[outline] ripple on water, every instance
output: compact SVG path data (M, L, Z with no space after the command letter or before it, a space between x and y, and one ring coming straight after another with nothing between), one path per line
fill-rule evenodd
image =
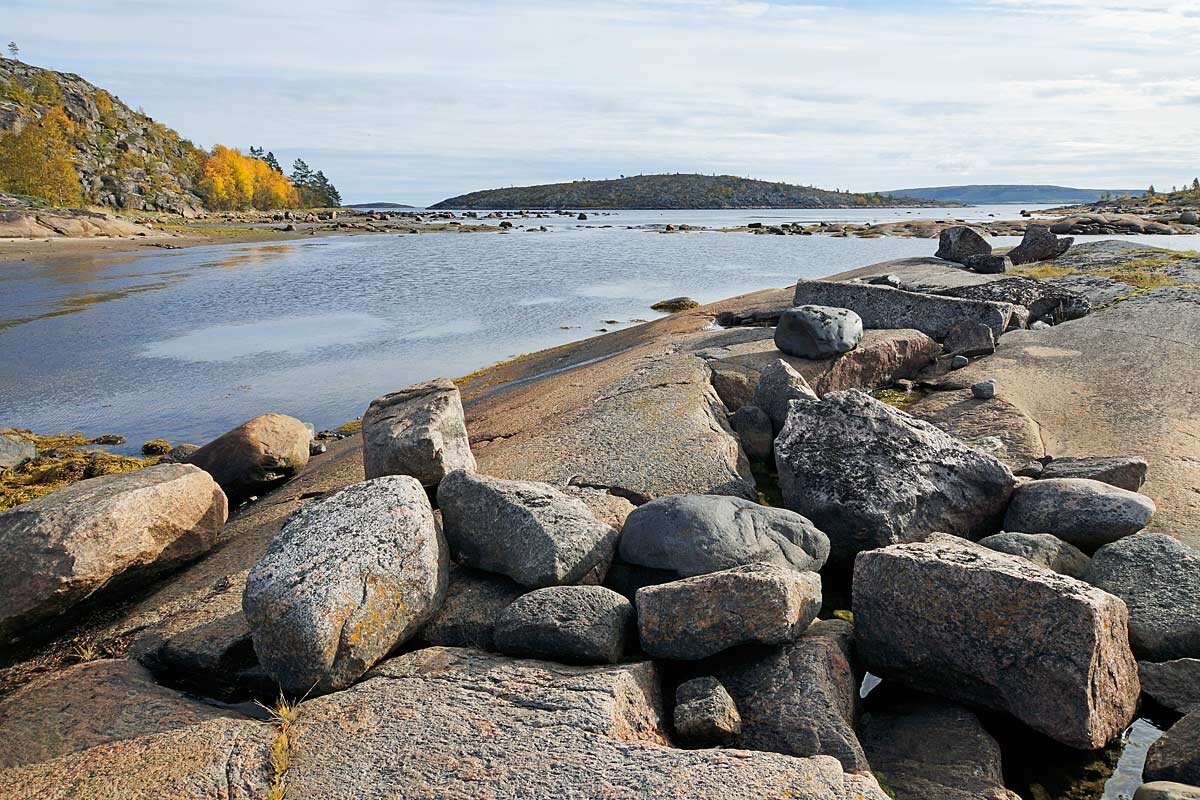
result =
M150 344L144 348L142 355L154 358L165 358L194 362L225 362L248 356L284 352L290 353L314 351L325 347L360 343L373 337L389 324L386 320L366 314L346 313L287 317L249 322L231 323L196 329L174 338Z

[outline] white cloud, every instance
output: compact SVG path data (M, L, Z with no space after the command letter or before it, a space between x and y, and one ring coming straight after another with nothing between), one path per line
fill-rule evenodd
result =
M18 40L28 61L80 73L203 144L265 145L287 161L299 154L334 178L348 199L426 202L484 186L660 171L717 171L868 190L939 182L1046 182L1117 187L1178 183L1195 170L1194 141L1200 98L1193 76L1200 39L1200 16L1184 4L1149 0L1133 15L1112 0L965 0L943 3L806 4L744 0L534 0L433 2L289 0L174 2L131 0L102 7L82 0L0 0L0 35Z

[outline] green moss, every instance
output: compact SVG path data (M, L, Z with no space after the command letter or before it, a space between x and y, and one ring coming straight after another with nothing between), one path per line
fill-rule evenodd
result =
M924 396L923 392L916 390L908 391L886 388L873 391L872 396L884 403L900 410L907 410Z

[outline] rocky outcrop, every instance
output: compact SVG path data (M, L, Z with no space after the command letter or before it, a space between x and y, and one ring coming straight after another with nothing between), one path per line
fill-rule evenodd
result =
M1013 532L1005 532L979 539L979 544L992 550L1020 557L1058 573L1079 579L1087 569L1089 562L1088 556L1076 547L1051 534L1033 534Z
M821 581L818 574L767 564L756 563L639 589L636 594L637 622L642 649L655 658L691 660L702 659L741 644L777 644L795 640L810 626L821 607Z
M1093 552L1098 548L1139 531L1146 526L1156 509L1154 502L1146 496L1097 481L1077 478L1054 478L1037 480L1020 486L1014 491L1004 519L1004 528L1009 532L1050 533L1087 552Z
M510 800L529 796L532 786L540 797L575 797L638 794L671 800L748 800L784 794L800 800L843 800L851 796L849 781L833 759L797 759L766 753L713 750L683 750L666 747L655 670L648 662L606 667L573 667L490 656L473 651L429 648L385 662L362 682L348 690L304 703L292 728L287 790L299 797L356 798L372 795L380 785L391 787L406 798L475 796L484 784L491 798ZM870 781L853 783L865 800L883 800L884 796Z
M1010 470L993 457L965 445L926 422L920 421L863 393L854 391L828 395L819 402L794 403L787 424L776 440L776 462L785 505L812 520L830 539L833 559L847 559L859 551L920 538L928 533L942 531L973 539L995 532L1015 482Z
M61 615L85 600L118 596L121 590L152 579L210 550L217 542L227 514L226 496L207 473L188 465L160 465L129 472L84 480L0 514L0 639L36 624L61 621Z
M1084 580L1122 599L1128 605L1130 638L1134 650L1141 658L1157 661L1200 656L1200 553L1165 534L1143 532L1098 549L1083 577Z
M1139 676L1143 693L1165 708L1181 713L1185 713L1200 707L1200 658L1184 658L1158 663L1139 661Z
M619 542L620 556L627 563L669 572L681 577L700 575L752 563L765 563L800 571L819 571L829 555L829 539L806 518L788 510L767 507L741 499L709 495L686 495L658 499L637 508L627 519Z
M713 677L702 677L689 680L679 685L676 691L674 715L674 727L677 737L694 746L721 745L732 745L741 731L741 718L735 704L722 684Z
M420 628L432 615L444 598L448 577L448 556L424 489L409 476L388 476L359 483L302 507L284 526L248 576L242 604L260 662L287 692L333 691L349 685Z
M306 466L309 461L311 433L301 420L283 414L269 413L253 418L205 445L190 456L187 462L209 472L235 504L276 486L292 477Z
M146 237L162 235L147 227L108 214L82 209L48 209L35 211L9 210L0 210L0 239L11 238L48 238L131 237Z
M438 501L443 517L444 533L455 561L463 565L508 576L521 585L532 588L576 583L598 566L604 573L614 553L618 534L615 528L596 519L582 501L564 494L547 485L534 482L504 480L459 470L448 475L438 487Z
M859 316L848 309L814 305L806 305L787 310L780 316L774 335L775 344L782 352L796 357L810 359L822 359L836 356L854 349L863 337L863 323Z
M964 321L981 323L988 326L998 339L1008 327L1013 311L1010 304L979 300L970 300L909 292L884 286L863 283L810 280L801 280L796 283L794 305L815 304L849 309L859 314L865 328L900 329L915 329L937 340L943 339L954 325Z
M495 644L499 651L511 656L549 659L563 663L580 664L617 663L624 653L626 636L632 624L633 608L626 598L604 587L590 586L553 586L529 592L510 604L497 618L494 631Z
M870 767L855 732L859 706L858 688L862 677L852 662L853 634L849 625L839 620L815 623L797 642L773 648L739 651L714 667L714 673L733 697L742 718L741 746L799 756L827 755L836 758L848 772L869 772Z
M1118 735L1133 718L1140 688L1128 640L1128 612L1121 600L1078 581L979 546L942 536L924 543L902 544L860 554L855 564L853 606L857 649L870 673L952 700L1004 711L1044 734L1073 748L1099 749Z
M474 471L476 463L470 448L459 391L452 381L439 379L414 385L373 400L363 417L362 426L364 471L367 478L389 475L411 475L427 486L436 486L448 473L459 469Z

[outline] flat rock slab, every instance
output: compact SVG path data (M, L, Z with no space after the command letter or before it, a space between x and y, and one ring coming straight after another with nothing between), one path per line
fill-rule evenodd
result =
M812 520L830 537L832 558L842 561L863 550L918 539L931 532L947 532L973 539L995 532L1015 482L1010 470L991 455L967 446L933 426L885 404L859 391L830 394L818 402L794 402L787 424L776 440L776 462L785 505Z
M815 618L821 606L821 578L816 572L801 572L769 564L756 563L639 589L635 598L639 636L644 650L655 658L695 660L707 657L732 647L745 643L777 644L798 638Z
M802 800L884 799L874 782L848 778L833 759L798 759L766 753L717 750L680 750L666 747L655 672L649 663L587 668L511 659L462 650L429 648L388 661L351 689L301 704L298 720L292 727L288 791L299 797L348 798L375 797L382 786L395 798L472 797L484 794L493 799L550 797L634 800L638 798L754 798L786 796Z
M1119 734L1133 718L1139 693L1137 670L1128 642L1128 611L1118 598L1015 557L946 536L935 536L925 543L901 544L860 554L855 564L853 604L857 649L871 673L956 701L1005 711L1031 727L1067 745L1083 749L1101 748Z
M1082 579L1122 599L1129 608L1129 633L1134 652L1144 659L1159 661L1181 658L1200 658L1200 553L1168 535L1155 533L1141 533L1106 546L1097 551Z
M1138 491L1145 481L1149 466L1145 458L1129 456L1116 456L1112 457L1055 458L1045 465L1040 477L1045 479L1064 478L1074 478L1096 480L1130 491Z
M193 465L156 465L130 472L84 480L0 514L0 640L28 626L57 619L78 604L101 593L111 599L125 589L152 579L205 553L215 545L227 515L227 500L211 476Z
M751 563L766 563L800 571L820 571L829 556L829 539L805 517L785 509L767 507L739 498L710 495L682 495L657 499L639 507L627 519L619 543L620 556L624 562L673 573L680 577L701 575Z
M859 315L865 328L884 329L914 328L938 340L943 339L955 325L965 322L981 323L989 327L997 340L1008 327L1013 311L1012 304L954 298L910 292L879 285L854 282L839 282L823 280L799 280L796 285L794 305L820 305L851 309Z

